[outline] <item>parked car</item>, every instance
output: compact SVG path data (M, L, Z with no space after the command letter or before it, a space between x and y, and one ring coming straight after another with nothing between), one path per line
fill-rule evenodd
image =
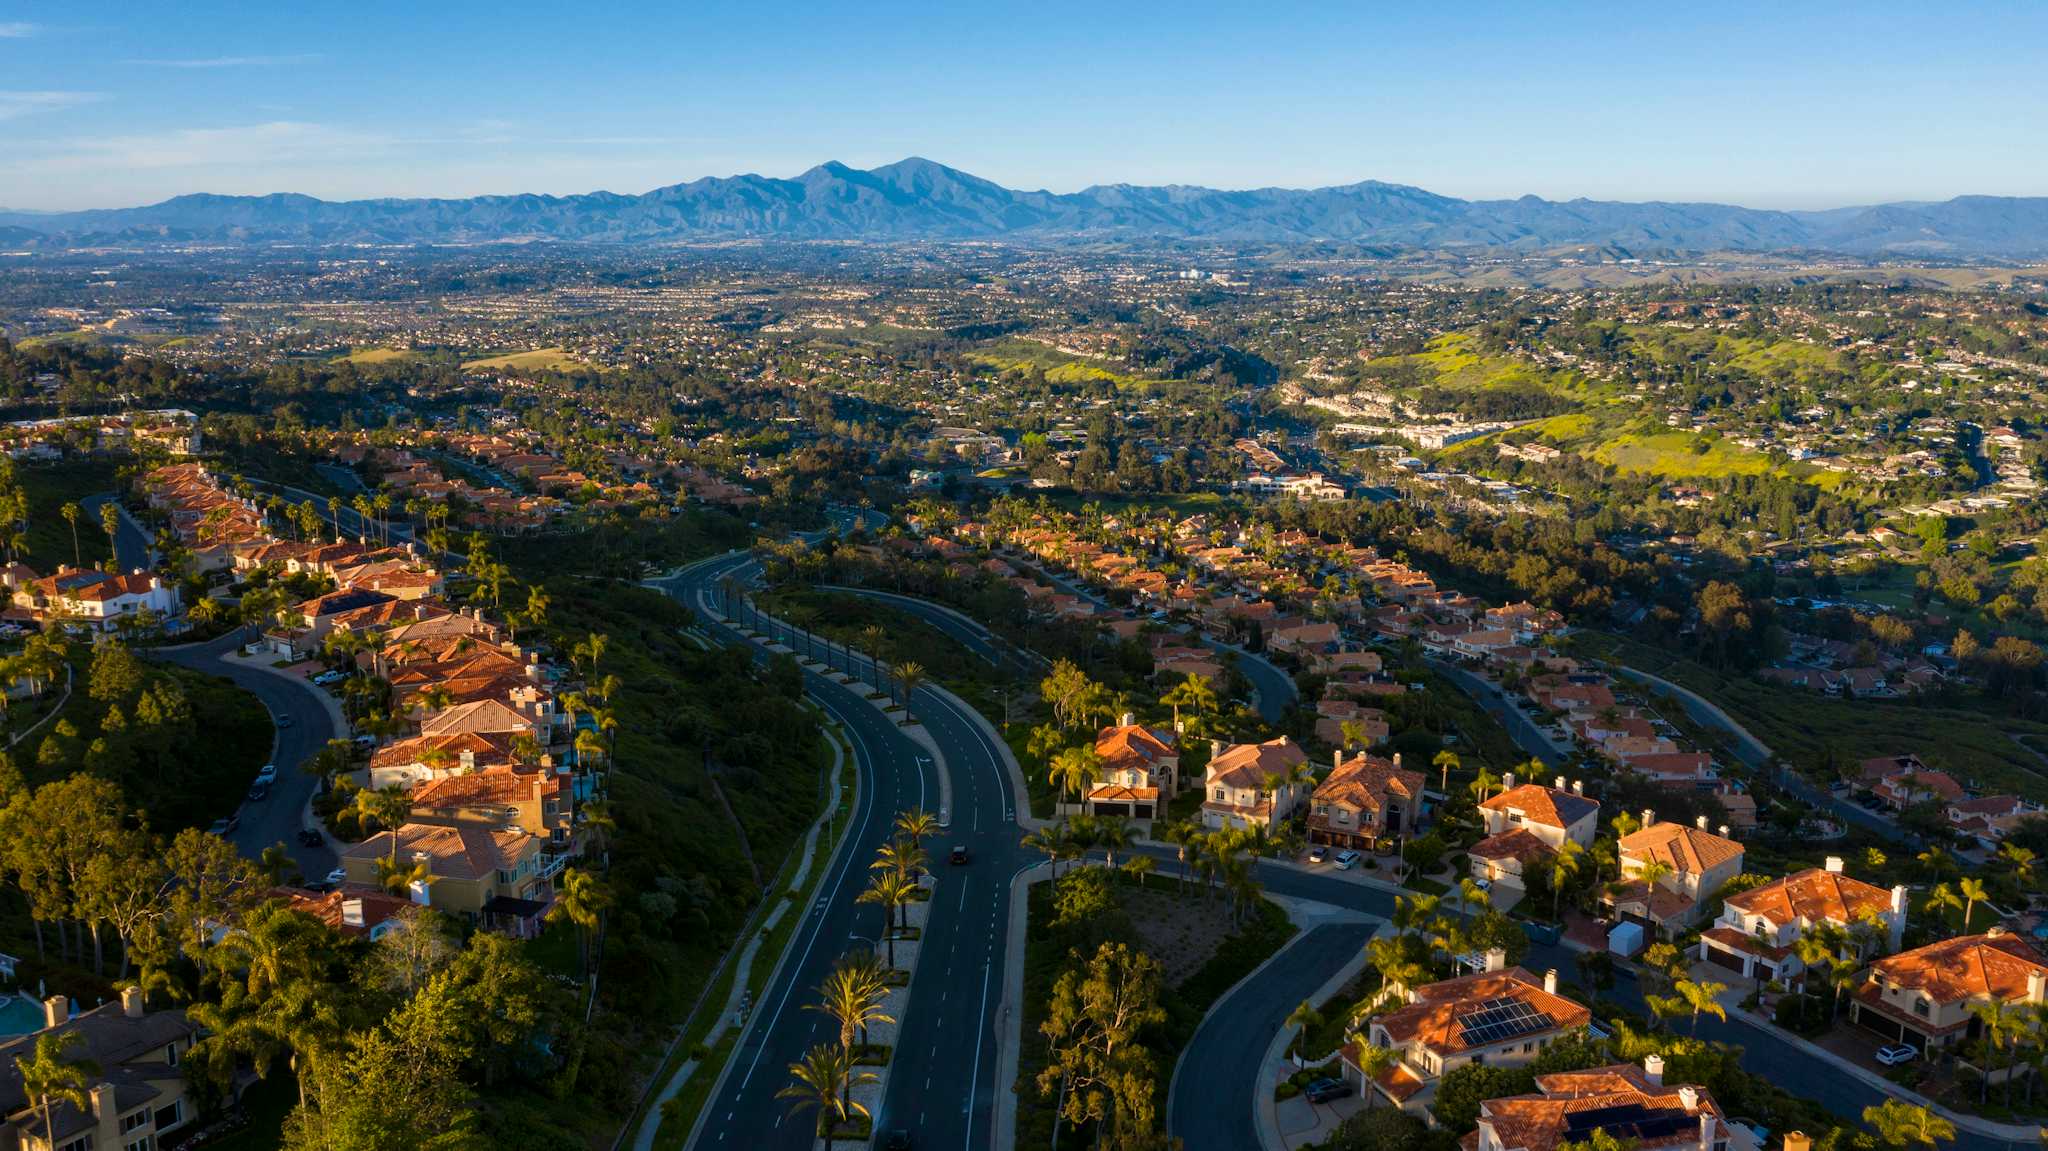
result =
M259 780L251 785L246 795L247 802L260 802L266 800L269 794L269 786L266 782Z
M1308 858L1311 863L1323 863L1327 857L1327 848L1323 845L1318 844L1310 847L1308 854Z
M949 863L956 865L966 864L969 860L969 849L963 844L953 844L949 852Z
M337 867L327 874L325 881L331 885L338 885L346 881L347 876L345 869L341 867Z
M1877 1050L1875 1057L1879 1063L1888 1066L1895 1066L1909 1062L1916 1058L1919 1053L1916 1047L1906 1044L1885 1045Z
M1348 870L1357 865L1361 857L1356 850L1346 850L1341 852L1336 856L1335 865L1338 869Z
M314 847L321 846L324 842L322 834L317 829L307 828L301 830L297 835L298 842L303 846Z
M1490 891L1493 882L1488 878L1481 877L1473 880L1474 887L1483 892Z
M268 784L275 781L279 772L274 763L266 763L259 771L256 777L257 782L261 784Z
M1350 1096L1354 1093L1354 1088L1350 1083L1337 1079L1323 1078L1312 1081L1303 1089L1303 1096L1312 1103L1319 1104Z
M279 714L274 717L275 726L281 729L293 727L296 721L290 714Z
M209 833L224 837L232 833L239 825L239 817L237 813L215 821L209 826Z
M347 674L337 670L330 670L314 677L312 682L318 685L325 685L338 682L347 678Z

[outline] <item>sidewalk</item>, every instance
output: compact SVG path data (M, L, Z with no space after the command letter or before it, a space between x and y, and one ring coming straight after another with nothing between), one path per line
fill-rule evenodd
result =
M1262 1151L1291 1151L1297 1142L1289 1138L1289 1125L1281 1113L1286 1104L1299 1100L1280 1101L1274 1098L1274 1092L1283 1076L1293 1074L1294 1066L1284 1054L1299 1028L1289 1027L1281 1030L1269 1044L1255 1091L1258 1111L1256 1120ZM1337 993L1363 970L1368 960L1367 952L1362 948L1357 955L1319 988L1307 1001L1312 1004L1321 1004ZM1310 1109L1314 1125L1296 1125L1292 1132L1304 1144L1326 1138L1335 1125ZM1375 938L1392 930L1390 925L1383 923ZM1342 1116L1331 1115L1329 1119L1341 1120Z
M1006 929L1005 948L1006 952L1004 988L999 1005L997 1030L998 1050L994 1079L995 1096L991 1108L991 1151L1014 1151L1017 1101L1015 1085L1021 1053L1022 1035L1021 1006L1029 905L1029 886L1053 879L1051 864L1043 861L1020 870L1011 880L1010 916Z

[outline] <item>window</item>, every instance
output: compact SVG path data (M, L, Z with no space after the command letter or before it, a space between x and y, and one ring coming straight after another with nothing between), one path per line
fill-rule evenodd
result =
M513 872L500 868L497 872L498 881L499 883L508 885L514 882L515 877Z
M57 1151L91 1151L93 1144L93 1137L89 1134L58 1146Z
M124 1151L153 1151L154 1145L152 1137L148 1135L144 1135L137 1139L126 1143Z
M119 1131L124 1135L138 1128L148 1124L150 1117L148 1109L144 1108L133 1113L122 1117L119 1122Z
M176 1067L179 1061L179 1052L177 1044L174 1040L165 1048L165 1056L166 1062L169 1066Z
M182 1123L184 1119L182 1112L182 1099L173 1101L169 1106L157 1109L154 1116L155 1128L159 1133L175 1127Z
M1915 1013L1920 1016L1926 1017L1930 1014L1929 1001L1923 996L1921 997L1916 997L1913 1004Z
M1213 800L1220 802L1224 800L1225 796L1225 792L1223 788L1219 787L1214 789Z

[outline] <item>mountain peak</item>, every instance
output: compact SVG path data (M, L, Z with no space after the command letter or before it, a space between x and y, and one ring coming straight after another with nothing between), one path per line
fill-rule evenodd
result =
M1197 186L1106 184L1062 194L1015 190L915 154L865 171L831 160L790 178L759 176L707 177L634 195L488 196L460 200L390 199L331 202L289 192L260 196L191 194L148 207L63 213L0 213L0 224L32 232L34 245L60 248L109 242L387 243L473 242L507 238L626 243L769 236L799 239L988 239L1345 243L1431 249L1621 244L1672 251L1831 251L1877 255L1892 251L2025 257L2048 254L2048 198L1962 196L1950 201L1789 212L1695 203L1556 202L1535 197L1472 202L1380 180L1311 189L1272 187L1220 190Z

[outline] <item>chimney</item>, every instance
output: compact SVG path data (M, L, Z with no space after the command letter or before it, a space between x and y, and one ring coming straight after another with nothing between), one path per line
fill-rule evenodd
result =
M1784 1138L1783 1151L1811 1151L1811 1138L1802 1131L1787 1132Z
M408 885L410 898L413 903L423 907L431 906L429 886L425 881L414 881Z
M1548 994L1557 995L1558 973L1556 969L1552 968L1545 971L1543 982L1543 989Z
M1484 959L1486 972L1498 972L1504 970L1506 966L1506 953L1504 949L1495 947L1486 951Z
M1718 826L1718 832L1719 836L1725 839L1732 838L1731 828L1726 823Z
M1563 775L1557 775L1554 781L1554 789L1561 791L1565 790L1567 785L1567 778Z
M1697 1087L1690 1085L1684 1085L1679 1088L1680 1101L1686 1111L1691 1112L1698 1110L1699 1100Z
M109 1082L101 1082L93 1086L90 1091L91 1115L100 1122L112 1121L118 1110L115 1085Z
M2006 933L2005 929L2002 924L1994 924L1986 930L1985 935L1990 938L2002 938Z
M476 766L474 750L465 748L459 754L458 761L461 768L464 772L473 771Z
M1574 795L1583 795L1583 780L1572 780L1571 789Z
M2026 1002L2040 1004L2048 997L2048 971L2037 968L2028 973Z
M1502 791L1504 792L1513 790L1516 785L1516 777L1512 771L1503 773L1502 780Z
M341 918L343 926L359 928L364 927L364 901L358 897L342 901Z
M1332 762L1333 770L1339 769L1343 766L1344 755L1343 750L1341 747L1333 751L1333 758Z
M1891 901L1888 928L1888 942L1890 951L1895 952L1901 947L1903 932L1907 917L1908 889L1905 885L1896 885L1891 892Z
M1119 721L1120 726L1129 727L1135 725L1135 718L1134 713L1126 711L1121 714Z
M538 682L542 676L542 670L541 665L536 662L530 662L526 665L525 672L526 676L529 681Z
M1708 1149L1715 1146L1715 1135L1716 1119L1712 1112L1702 1110L1699 1115L1698 1127L1699 1145L1702 1149Z
M1648 828L1654 826L1657 822L1657 816L1653 809L1644 809L1640 812L1642 828Z
M1225 746L1223 742L1219 739L1212 738L1210 741L1210 760L1213 761L1218 758L1223 754Z
M1708 815L1702 814L1696 817L1696 827L1700 830L1704 831L1708 829L1709 823Z
M1661 1055L1652 1054L1644 1058L1643 1065L1646 1079L1650 1085L1658 1087L1662 1086L1665 1063Z
M43 1002L45 1017L45 1029L54 1028L68 1022L70 1018L69 997L60 994L47 997Z
M1278 737L1276 741L1280 746L1287 746L1290 741L1289 736L1284 733Z
M1400 768L1402 759L1400 752L1397 751L1392 754L1391 760L1392 766L1396 768Z
M132 985L121 988L121 999L123 1014L129 1018L141 1018L145 1013L145 999L143 989L139 986Z
M1827 873L1841 874L1844 869L1844 860L1838 856L1828 856L1824 862L1824 868Z

